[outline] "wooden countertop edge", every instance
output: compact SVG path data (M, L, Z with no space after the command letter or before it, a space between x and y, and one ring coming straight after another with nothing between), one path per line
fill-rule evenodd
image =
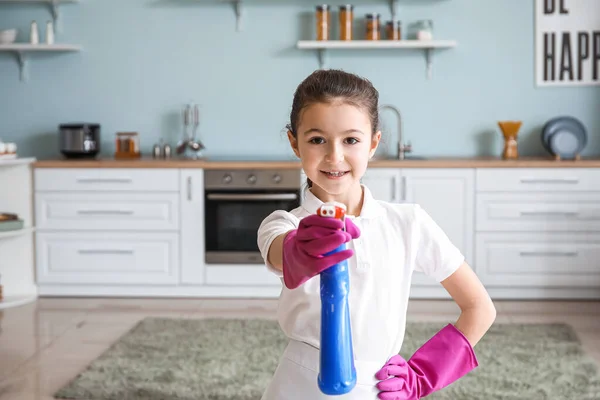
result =
M251 169L301 169L300 161L220 161L177 159L162 160L150 159L126 160L105 159L89 160L56 160L38 160L33 163L33 168L167 168L232 169L236 168ZM441 158L397 160L377 160L369 162L369 168L600 168L600 159L582 159L577 161L569 160L557 161L551 158L538 157L524 158L516 160L504 160L497 158L483 158Z

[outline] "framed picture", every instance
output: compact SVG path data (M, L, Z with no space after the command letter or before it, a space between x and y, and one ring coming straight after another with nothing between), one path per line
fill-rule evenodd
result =
M575 86L600 85L600 0L535 0L535 50L536 80L538 86Z

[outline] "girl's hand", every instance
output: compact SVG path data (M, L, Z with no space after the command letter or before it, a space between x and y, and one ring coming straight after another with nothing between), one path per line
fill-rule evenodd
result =
M294 289L324 270L338 263L351 257L354 253L352 249L348 249L329 255L325 255L345 243L360 236L360 230L348 217L344 221L332 218L326 218L316 215L312 215L301 219L298 229L289 232L284 239L283 246L283 274L286 287Z

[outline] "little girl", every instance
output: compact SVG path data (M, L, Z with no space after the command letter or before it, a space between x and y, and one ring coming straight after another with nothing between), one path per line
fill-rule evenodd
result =
M419 399L450 384L479 365L472 349L493 323L496 313L490 297L459 251L440 228L422 208L414 204L397 204L376 200L361 182L369 161L377 149L381 136L378 126L378 92L368 81L352 74L336 70L320 70L313 73L301 83L295 92L288 129L288 136L292 149L299 158L309 182L302 206L289 212L281 210L275 211L264 220L258 230L258 245L268 269L282 278L284 285L279 299L278 318L281 328L290 340L262 400L313 400L330 398L320 392L317 382L319 367L320 316L321 310L319 272L347 258L350 279L349 304L357 383L352 392L337 397L344 400L408 400ZM439 281L462 310L455 324L448 324L406 361L398 354L404 340L407 307L413 271L420 271ZM316 216L316 211L323 202L339 201L346 206L348 217L344 221ZM347 251L323 256L343 243L347 243Z

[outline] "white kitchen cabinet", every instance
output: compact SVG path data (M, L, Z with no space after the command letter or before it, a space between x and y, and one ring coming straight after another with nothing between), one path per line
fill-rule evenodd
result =
M211 265L205 263L204 170L195 168L178 169L110 168L42 168L35 171L35 194L37 276L40 295L56 296L265 297L278 297L281 285L277 278L260 265ZM389 202L419 204L434 220L463 253L494 299L519 298L600 298L600 169L563 168L376 168L370 167L363 179L375 198ZM449 298L440 284L420 273L415 273L411 292L411 298ZM0 234L0 247L10 244ZM25 237L23 246L29 245Z
M471 169L429 169L406 168L402 170L401 182L404 193L403 198L405 202L418 204L427 212L446 234L452 242L464 255L467 263L476 268L473 258L474 232L474 193L475 171ZM421 273L415 273L413 283L417 285L424 285L439 286L439 283Z
M393 168L368 168L362 179L363 184L368 187L375 199L395 203L401 202L400 199L400 190L399 186L401 170Z
M476 180L476 259L478 275L496 298L517 297L535 297L600 298L600 207L600 170L581 168L521 168L515 169L491 168L478 170Z
M179 192L179 175L177 169L116 168L44 168L35 170L36 182L36 192L50 192L54 191L69 192Z
M121 285L125 284L138 285L148 284L159 285L172 285L178 283L179 235L175 233L113 233L107 234L101 231L93 232L42 232L36 234L37 264L37 279L40 284L108 284Z
M204 198L204 171L201 169L180 169L180 184L182 191L180 196L181 220L181 284L205 284L205 243Z
M371 191L376 199L392 202L412 203L419 204L435 221L445 232L453 243L461 250L469 263L473 265L474 215L473 211L475 171L471 169L406 168L400 169L391 169L369 168L362 181ZM431 286L440 287L439 283L421 273L415 273L413 283L419 286ZM445 297L445 292L440 294Z
M175 286L179 283L180 260L180 188L179 171L175 169L115 168L39 168L34 171L35 183L35 218L41 225L36 231L36 270L40 293L46 295L129 295L135 286Z
M530 233L517 232L478 233L477 238L477 255L478 275L484 284L491 287L513 287L596 288L600 296L600 233L552 233L539 231Z
M83 193L57 192L47 193L41 192L37 194L36 205L37 225L39 229L96 230L149 230L178 231L180 219L179 212L179 196L178 192L168 193L160 193L149 196L141 196L136 193Z

